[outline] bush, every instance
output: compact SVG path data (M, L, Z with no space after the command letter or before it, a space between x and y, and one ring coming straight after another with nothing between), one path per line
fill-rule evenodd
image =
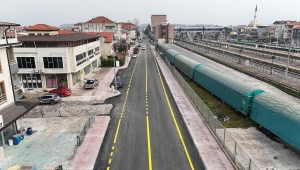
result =
M114 67L114 59L108 58L106 59L102 59L101 62L102 66L105 67ZM120 66L123 66L125 62L125 59L124 58L118 59L115 60L120 62Z

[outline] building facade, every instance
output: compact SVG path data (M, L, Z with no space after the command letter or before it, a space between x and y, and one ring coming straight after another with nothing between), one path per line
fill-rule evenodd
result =
M157 41L159 39L165 39L166 42L173 42L174 38L174 25L167 23L167 20L166 15L152 15L151 18L151 31L153 32L154 36L154 40Z
M51 30L48 35L31 35L20 37L18 40L22 42L22 46L16 47L14 51L15 60L18 62L19 74L19 79L24 89L42 90L63 87L71 88L84 79L89 73L100 65L100 58L101 54L100 49L100 36L80 33L50 35ZM34 28L39 32L46 32L45 28ZM34 29L29 27L30 31Z
M0 129L1 133L0 138L0 146L8 145L8 139L11 139L17 132L20 127L18 121L19 118L21 117L37 105L40 102L30 101L18 101L22 96L22 89L17 75L18 71L17 63L14 57L13 48L22 44L17 40L17 33L15 27L20 26L19 24L4 22L0 22L0 34L2 38L0 40L0 114L3 119L3 122L0 122ZM13 28L14 32L9 32L15 34L12 36L7 36L8 34L7 30Z
M103 16L99 16L97 17L92 19L85 22L82 22L74 24L74 31L79 32L113 32L114 34L114 39L115 39L119 40L121 36L121 25Z

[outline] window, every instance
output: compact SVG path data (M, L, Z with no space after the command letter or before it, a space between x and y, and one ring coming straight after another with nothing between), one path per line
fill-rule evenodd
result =
M86 52L76 55L76 60L77 66L85 62L86 60Z
M18 67L19 68L36 68L35 63L34 57L17 57Z
M55 68L63 68L63 64L62 57L43 57L44 68L52 68L50 69Z
M0 103L4 102L4 100L5 102L7 98L6 97L5 89L4 82L5 81L0 81Z
M94 56L94 50L92 49L90 50L88 50L88 54L89 58L95 57Z
M99 54L100 52L100 47L96 47L95 50L95 55Z

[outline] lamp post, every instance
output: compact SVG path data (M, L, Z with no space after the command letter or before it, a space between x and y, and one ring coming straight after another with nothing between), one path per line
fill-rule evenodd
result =
M291 42L292 42L290 38L290 40L289 47L287 59L287 63L286 68L285 75L286 81L288 77L288 70L289 64L290 50Z
M116 68L115 55L114 57L114 76L115 84L114 82L115 88L115 92L117 92L117 84L116 75L115 66Z
M271 73L272 75L273 71L273 65L274 67L273 62L273 61L275 58L274 54L271 58L272 60Z

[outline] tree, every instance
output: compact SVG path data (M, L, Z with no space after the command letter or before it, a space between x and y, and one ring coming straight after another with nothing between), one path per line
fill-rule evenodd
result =
M151 27L149 23L148 25L144 31L145 36L146 35L149 35L150 30L151 32Z
M136 18L134 18L131 23L135 24L137 27L139 24L139 20Z

